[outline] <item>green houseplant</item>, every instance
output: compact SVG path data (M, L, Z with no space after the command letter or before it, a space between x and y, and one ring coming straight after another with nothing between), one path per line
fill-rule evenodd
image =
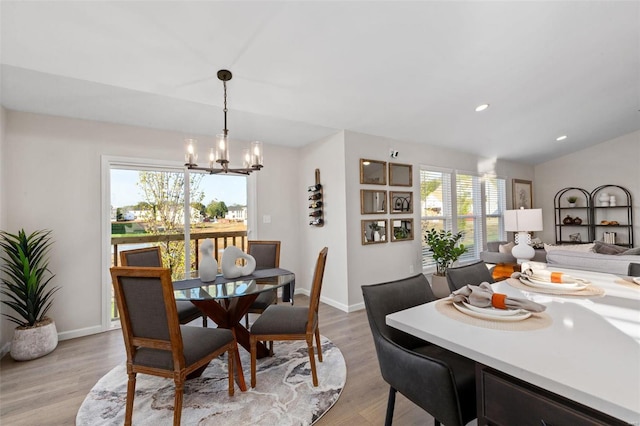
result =
M442 230L438 231L433 228L425 232L425 241L433 255L433 258L436 263L436 273L433 275L442 276L446 276L446 271L460 256L466 252L464 244L459 243L464 235L462 232L453 233L449 231Z
M54 321L46 316L53 303L53 296L59 288L49 285L54 276L48 269L48 255L52 243L50 230L38 230L28 235L22 228L16 235L0 230L0 243L2 264L0 268L2 275L0 293L5 296L2 304L11 308L15 314L3 313L6 318L17 325L11 347L11 356L17 360L25 360L37 358L51 352L57 345L57 334Z

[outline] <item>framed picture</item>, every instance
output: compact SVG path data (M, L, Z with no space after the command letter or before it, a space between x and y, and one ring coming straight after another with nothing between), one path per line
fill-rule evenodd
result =
M383 161L372 160L368 159L360 159L360 183L365 184L386 185L387 167L387 163Z
M412 192L404 192L390 191L390 208L391 213L413 213Z
M362 244L365 245L370 244L387 243L387 220L362 220L361 222Z
M513 184L512 193L513 201L512 208L515 209L521 209L519 208L529 209L533 208L533 201L532 182L525 180L513 179Z
M412 166L408 164L389 163L389 184L392 186L412 186Z
M361 214L382 214L387 213L387 207L386 203L387 191L369 190L361 190Z
M414 238L413 233L413 219L391 219L391 232L392 230L391 241L393 242L411 240Z

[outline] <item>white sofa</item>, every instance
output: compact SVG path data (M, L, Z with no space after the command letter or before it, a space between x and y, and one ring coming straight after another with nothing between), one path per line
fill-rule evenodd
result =
M621 255L603 254L592 252L587 252L564 250L559 249L547 252L546 258L548 265L562 267L610 273L621 275L627 275L630 263L640 263L640 255Z

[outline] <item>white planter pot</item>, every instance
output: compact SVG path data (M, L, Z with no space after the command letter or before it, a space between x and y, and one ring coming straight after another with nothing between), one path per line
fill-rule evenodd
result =
M449 288L446 276L442 276L432 275L431 284L432 290L435 296L440 299L448 296L452 293Z
M57 347L58 341L57 330L53 319L43 325L30 328L15 328L11 347L10 354L13 359L17 361L25 361L35 359L43 356L53 351Z

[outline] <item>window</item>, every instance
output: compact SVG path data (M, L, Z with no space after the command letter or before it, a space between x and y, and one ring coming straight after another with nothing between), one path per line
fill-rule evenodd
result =
M422 232L432 228L450 230L454 232L462 231L464 235L462 242L469 250L459 259L464 263L478 259L480 252L487 241L501 240L505 238L503 216L506 201L505 180L494 177L482 177L469 173L431 167L421 168L420 176L421 194L421 222ZM430 269L435 268L435 263L423 239L422 248L423 269Z
M118 262L119 251L160 245L164 266L171 268L174 278L182 277L187 269L197 269L199 244L205 239L212 239L217 250L214 255L219 259L221 251L229 245L236 245L242 249L246 249L247 229L247 176L211 175L196 173L185 174L184 168L158 165L148 162L107 159L103 167L110 186L103 196L109 211L105 216L109 230L106 236L105 247L110 247L109 267ZM117 323L118 315L109 283L107 290L111 293L108 309L110 322ZM190 214L185 215L185 206L189 206ZM185 244L185 238L189 239L189 244Z

